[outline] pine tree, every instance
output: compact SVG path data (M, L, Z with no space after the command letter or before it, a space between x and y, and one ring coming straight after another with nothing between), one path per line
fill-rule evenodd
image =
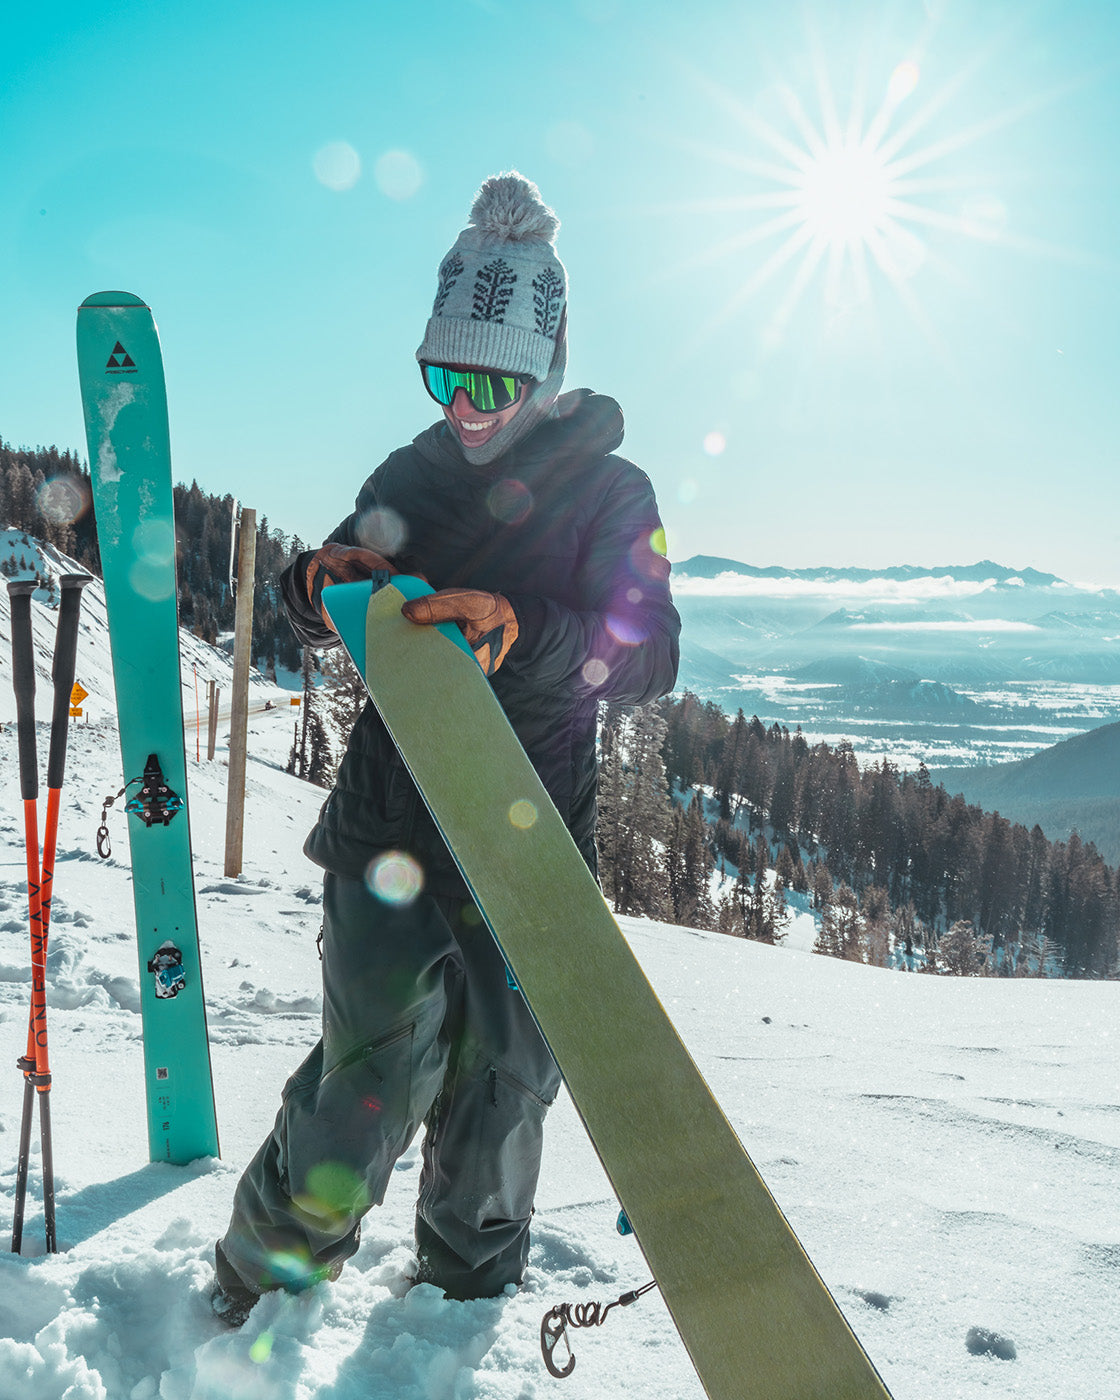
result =
M866 950L866 959L869 964L884 968L888 966L890 954L890 905L886 889L876 885L865 887L861 897L861 912Z
M771 738L771 749L775 755L775 770L769 805L769 819L776 836L787 836L797 829L796 793L797 786L794 751L788 731L775 725L770 732Z
M734 820L744 788L744 766L746 758L748 728L744 712L740 709L730 727L722 745L714 782L716 798L719 804L719 817L724 820Z
M788 840L782 846L778 854L776 869L776 881L784 889L796 888L797 871L801 864L798 856L795 864L795 857Z
M34 479L32 471L25 462L20 462L9 472L8 483L8 506L11 525L24 531L30 529L34 513Z
M623 711L605 707L601 717L599 740L599 759L596 839L599 881L605 898L613 905L617 900L616 875L619 868L622 843L622 824L625 782L625 767L620 747L619 730L623 721Z
M361 677L340 646L320 653L319 661L327 708L332 728L345 741L362 711L370 701Z
M729 891L721 897L718 904L716 928L719 932L734 936L741 937L745 936L742 912L738 899L733 891Z
M661 749L667 726L655 706L644 706L604 723L603 759L600 792L598 850L604 889L619 914L664 918L670 897L663 853L670 836L672 812Z
M970 920L957 920L940 939L939 952L946 974L960 976L975 976L984 973L991 950L991 937L977 933Z
M857 896L847 884L841 884L832 894L823 907L821 924L814 945L815 952L852 961L864 961L863 933L859 913Z
M823 910L831 898L834 885L832 875L826 863L815 859L810 864L810 888L812 895L812 905L815 910Z
M748 846L734 891L742 923L744 937L773 945L784 938L789 916L782 885L777 880L772 888L767 879L770 867L770 851L768 841L761 835L753 847Z
M337 763L334 757L330 740L323 721L320 706L316 704L309 717L307 766L304 776L308 782L326 788L333 786Z
M892 911L890 917L892 939L896 948L900 946L909 966L914 954L915 945L917 941L918 923L915 906L912 901L908 901Z
M314 684L314 653L311 648L304 648L301 672L303 687L300 722L297 726L297 736L290 754L287 771L304 780L319 786L330 787L333 783L337 764L321 710L323 702Z
M673 806L669 838L666 850L666 871L668 882L669 916L674 922L687 927L710 929L716 927L716 916L710 893L710 880L713 864L700 797L697 792L687 807Z

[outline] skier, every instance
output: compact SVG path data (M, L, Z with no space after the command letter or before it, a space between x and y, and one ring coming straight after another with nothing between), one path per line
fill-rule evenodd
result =
M661 523L649 479L616 452L624 433L617 403L586 390L560 394L566 361L567 277L553 245L558 221L532 184L513 172L484 182L465 228L440 264L434 307L417 355L425 388L443 411L439 421L386 459L361 488L352 512L318 551L301 554L282 577L284 599L297 639L314 648L339 644L321 601L325 584L372 578L376 587L398 572L422 575L436 591L402 608L413 623L455 622L462 628L522 744L591 868L595 869L596 717L600 700L640 705L668 692L675 682L680 622L670 597ZM298 1292L336 1274L358 1247L361 1216L382 1198L395 1163L424 1123L414 1277L457 1299L497 1296L523 1279L546 1112L561 1082L554 1062L377 712L368 703L352 731L334 787L304 848L323 870L323 1037L285 1086L276 1124L239 1181L229 1227L217 1246L213 1309L232 1326L241 1325L261 1292L279 1288Z

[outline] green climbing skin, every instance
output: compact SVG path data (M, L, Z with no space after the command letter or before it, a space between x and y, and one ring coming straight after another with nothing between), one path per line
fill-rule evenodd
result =
M889 1400L889 1393L714 1099L621 934L598 888L457 629L412 626L399 614L403 599L431 591L422 581L399 576L377 593L362 583L324 589L323 602L452 852L562 1070L565 1080L710 1400Z

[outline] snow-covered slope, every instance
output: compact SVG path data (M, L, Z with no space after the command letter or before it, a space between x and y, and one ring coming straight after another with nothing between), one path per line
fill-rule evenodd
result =
M198 896L223 1159L182 1169L147 1163L135 956L124 819L112 814L114 857L98 862L93 841L103 796L121 786L116 734L102 707L72 733L56 880L48 982L60 1254L0 1259L0 1397L4 1400L481 1400L590 1400L635 1394L655 1400L703 1400L685 1354L655 1293L572 1339L579 1363L568 1381L551 1381L538 1357L540 1317L557 1302L608 1301L648 1278L636 1242L616 1235L611 1191L567 1101L551 1115L529 1280L518 1296L467 1304L446 1303L431 1287L404 1290L419 1159L415 1143L400 1162L385 1204L367 1217L361 1250L338 1281L303 1298L267 1297L241 1333L225 1332L207 1309L211 1245L224 1227L237 1174L270 1126L282 1083L317 1036L319 883L300 846L324 794L282 773L292 731L282 709L251 720L244 874L223 877L225 736L214 763L189 761ZM894 973L629 919L624 930L722 1103L898 1400L943 1400L947 1397L1117 1400L1116 1319L1120 1314L1120 1115L1116 1107L1116 985L943 979ZM0 734L0 1059L10 1067L0 1085L0 1230L10 1220L23 1081L14 1066L26 1036L28 956L14 732ZM35 1150L25 1239L28 1256L41 1249L40 1172ZM968 1350L971 1329L997 1333L1015 1345L1014 1361ZM95 606L81 644L86 666L105 665ZM0 706L11 706L6 637L0 649ZM49 649L54 623L36 604L38 638Z

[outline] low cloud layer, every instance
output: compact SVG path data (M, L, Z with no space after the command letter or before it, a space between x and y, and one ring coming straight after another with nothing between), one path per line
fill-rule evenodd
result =
M949 576L923 576L905 580L876 577L858 581L847 579L826 580L791 577L759 577L728 572L711 579L673 574L673 592L680 595L718 597L748 597L807 600L818 598L836 603L853 602L861 604L912 604L951 599L956 600L978 596L996 589L997 580L959 580Z
M863 632L916 632L1029 633L1043 631L1034 623L999 618L979 620L962 618L960 619L936 620L856 622L850 624L849 630Z

